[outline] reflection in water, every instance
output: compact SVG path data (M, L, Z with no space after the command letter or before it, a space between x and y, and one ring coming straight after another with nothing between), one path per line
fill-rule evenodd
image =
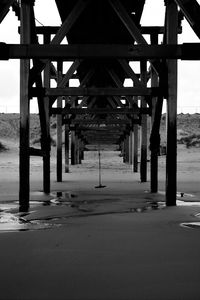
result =
M183 227L195 229L200 229L200 222L189 222L187 223L181 223L180 225Z
M39 221L27 221L24 217L19 214L14 214L7 212L1 212L0 215L0 232L5 232L24 231L34 230L47 229L52 228L59 225L50 224Z

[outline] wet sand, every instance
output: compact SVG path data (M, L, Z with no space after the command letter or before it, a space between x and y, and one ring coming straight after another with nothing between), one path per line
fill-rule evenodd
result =
M42 194L41 171L41 160L37 158L32 159L31 176L31 205L29 214L19 215L17 210L18 190L18 160L15 150L0 154L1 164L0 186L1 190L0 201L1 214L9 214L15 217L11 224L19 230L0 231L0 238L1 244L0 251L1 263L0 284L1 288L0 299L28 299L53 299L107 300L112 299L142 299L191 300L200 299L200 264L199 255L200 251L199 226L186 227L186 223L199 221L200 205L200 197L199 178L200 166L198 149L186 149L179 146L178 159L178 191L185 194L177 193L178 207L164 207L165 165L165 157L159 157L159 192L156 196L149 193L149 182L140 184L139 174L132 174L130 166L122 164L121 158L114 153L107 153L102 156L102 184L107 186L101 189L94 188L98 185L98 162L96 154L87 156L82 165L71 167L70 174L63 174L63 183L55 183L55 159L52 154L52 193L48 196Z

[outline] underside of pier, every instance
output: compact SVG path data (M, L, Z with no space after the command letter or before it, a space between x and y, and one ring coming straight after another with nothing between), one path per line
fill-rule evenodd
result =
M50 153L51 149L50 122L51 117L56 115L57 121L57 181L62 182L62 172L69 172L70 165L79 164L84 157L84 150L90 147L102 145L115 145L122 153L125 163L131 163L133 172L140 172L141 182L147 182L147 150L150 149L150 191L155 194L158 190L158 158L160 146L160 123L162 114L163 100L166 100L167 108L166 191L166 206L176 205L177 167L176 158L177 154L176 137L177 97L177 59L188 60L200 60L200 44L178 44L178 35L182 33L182 21L184 17L200 39L200 23L199 19L200 7L196 0L164 0L165 16L162 27L158 26L141 26L141 19L145 4L145 0L67 0L55 0L57 10L61 19L61 26L36 26L34 9L37 4L34 0L10 0L0 2L0 22L4 21L8 12L11 7L20 21L19 35L21 39L20 44L0 44L0 60L20 59L20 135L19 208L21 212L29 210L30 188L30 156L43 156L43 191L48 194L51 190L50 183ZM41 129L41 148L30 148L29 126L30 114L30 101L37 99ZM63 131L65 132L65 157L62 159ZM78 80L78 86L74 87L70 85L71 78ZM127 88L124 81L128 79L131 84ZM138 157L140 157L140 168L138 169ZM62 170L63 159L66 169Z

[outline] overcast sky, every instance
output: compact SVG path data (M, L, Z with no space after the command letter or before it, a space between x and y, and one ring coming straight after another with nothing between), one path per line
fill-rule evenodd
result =
M200 66L200 62L194 61L178 61L178 112L191 113L200 112L200 78L199 74ZM19 112L19 61L9 60L11 61L0 61L1 74L0 89L0 112ZM35 9L35 15L37 20L37 24L47 26L60 25L61 23L54 0L36 0ZM146 0L145 7L141 21L142 25L157 26L163 26L164 18L164 0L158 0L154 1L150 0ZM19 43L19 35L17 34L19 23L13 11L11 9L9 13L0 25L0 42L13 43ZM183 34L179 38L179 43L190 42L199 42L199 40L193 32L187 22L183 20ZM32 112L37 112L36 101L31 101L32 103L31 108ZM44 13L48 6L48 18L46 13Z

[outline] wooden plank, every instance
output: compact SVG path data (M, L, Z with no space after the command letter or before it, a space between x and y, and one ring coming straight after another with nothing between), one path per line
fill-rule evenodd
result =
M171 206L176 205L177 176L177 119L176 121L177 115L177 61L173 60L167 60L168 70L168 88L167 111L167 146L166 169L166 205ZM178 12L176 2L169 0L167 2L167 27L166 25L167 33L167 42L171 44L177 44L177 36Z
M30 107L29 98L29 82L30 62L27 58L20 61L20 143L19 166L19 211L27 211L29 208L29 202L30 194L29 196L30 188L30 167L29 144L29 126L30 118L29 111ZM26 1L22 0L21 3L21 31L20 42L29 44L31 40L30 33L31 35L31 4Z

